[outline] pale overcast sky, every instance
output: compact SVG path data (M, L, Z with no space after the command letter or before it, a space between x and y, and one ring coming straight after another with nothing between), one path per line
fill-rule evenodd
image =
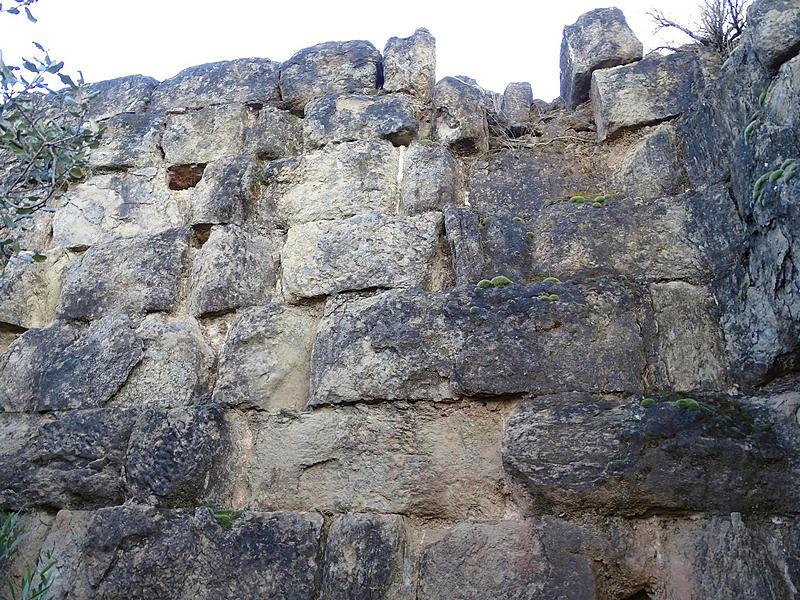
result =
M559 51L563 25L573 23L579 15L591 9L614 5L622 9L635 33L649 50L665 42L653 36L653 25L646 13L655 6L666 7L667 14L676 20L692 23L696 17L698 0L619 0L614 3L592 0L446 2L415 0L393 3L370 1L324 1L269 2L249 0L208 1L204 0L40 0L33 8L39 23L29 25L23 16L0 15L0 46L7 58L31 49L30 40L38 41L67 63L68 72L82 70L88 82L139 73L164 80L184 68L206 62L254 56L283 61L302 48L332 40L368 39L381 51L390 36L408 37L418 27L427 27L437 39L437 79L447 75L469 75L485 88L501 92L509 81L530 81L535 96L549 101L558 95Z

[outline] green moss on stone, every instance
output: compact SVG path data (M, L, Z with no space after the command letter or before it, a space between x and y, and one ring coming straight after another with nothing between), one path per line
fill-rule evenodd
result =
M501 288L506 286L513 282L505 276L500 275L493 278L490 282L492 286Z

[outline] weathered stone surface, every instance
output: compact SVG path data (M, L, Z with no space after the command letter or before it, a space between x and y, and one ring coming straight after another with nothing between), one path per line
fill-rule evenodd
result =
M223 159L208 164L203 171L202 178L191 191L189 223L193 225L200 224L231 224L242 225L258 197L258 179L256 163L243 157L232 159Z
M510 285L502 289L459 288L448 293L428 293L417 290L391 291L367 299L329 302L312 354L311 405L315 405L375 399L390 400L446 399L462 396L500 396L530 392L539 394L579 389L612 391L639 390L646 360L633 299L624 289L600 280L587 290L571 284ZM558 302L540 298L557 293Z
M149 112L147 113L122 113L109 118L104 122L99 147L89 153L89 163L92 167L102 169L119 169L160 165L163 159L160 147L161 139L165 125L165 116Z
M800 55L785 62L781 67L769 90L764 103L765 108L772 121L781 126L791 127L800 124L800 106L795 102L798 88L800 90Z
M71 188L62 201L53 219L53 244L69 248L83 248L99 242L121 237L128 238L148 233L153 233L184 225L187 218L188 207L185 198L168 190L165 171L153 167L119 173L99 174L82 183Z
M77 511L62 509L56 515L52 526L41 548L43 552L52 552L52 556L59 557L50 572L52 576L49 594L53 600L67 600L67 584L72 569L77 562L84 543L92 513L88 511Z
M533 101L533 95L530 83L526 82L515 82L507 85L503 95L501 114L507 120L511 122L525 122L530 120L530 112Z
M61 288L61 282L64 270L73 258L72 254L60 248L53 248L46 253L46 258L40 262L33 262L18 256L11 257L6 263L0 275L0 322L27 329L46 326L54 319Z
M280 97L278 86L279 63L263 58L245 58L235 60L210 63L187 68L175 76L160 83L153 93L151 108L160 110L171 109L196 108L225 103L245 103L260 104L278 101Z
M66 268L57 315L61 318L84 320L92 320L108 314L125 313L132 315L142 315L149 312L168 311L175 307L179 301L181 280L188 251L188 231L184 229L172 229L159 234L114 241L93 246Z
M249 234L236 225L212 227L209 238L195 257L192 268L189 307L192 315L199 316L230 311L242 307L266 303L275 291L277 265L276 260L277 251L272 240L268 238Z
M422 286L430 273L442 226L442 216L436 212L412 217L397 217L369 214L338 221L319 221L297 225L289 229L286 242L281 253L283 292L293 298L308 298L361 289Z
M620 166L616 178L617 184L615 189L625 195L640 198L654 198L676 195L686 180L686 175L679 161L677 148L679 143L674 125L670 124L662 124L633 148Z
M447 145L458 154L473 154L488 151L488 127L483 95L479 88L452 77L446 77L437 83L434 89L434 98L435 114L434 127L437 140Z
M451 204L444 207L443 211L445 228L457 285L466 285L480 281L482 278L484 259L481 234L481 223L478 213L470 209L456 207Z
M537 510L546 512L595 511L604 514L638 515L668 511L759 512L770 514L786 510L797 502L794 486L785 486L787 478L797 478L798 466L793 456L795 443L780 422L786 419L760 402L734 401L719 397L696 397L701 403L697 409L683 408L662 398L647 409L639 406L639 397L618 401L575 392L553 396L542 396L522 402L509 418L503 443L503 458L506 471L525 488Z
M543 593L549 564L540 543L529 522L523 521L502 521L495 523L463 523L452 529L445 537L427 546L423 552L420 567L420 583L417 597L421 600L433 600L446 597L455 600L476 600L480 598L501 598L511 600L531 600L548 597Z
M685 112L695 101L704 84L698 56L692 52L676 52L666 56L652 56L633 64L594 71L591 82L591 97L594 108L598 139L602 141L613 135L619 130L658 122Z
M454 202L456 194L456 161L444 145L433 142L413 142L404 157L399 210L400 214L411 215L440 210L446 205Z
M423 102L429 102L432 98L435 81L435 39L426 28L418 28L411 37L403 38L393 37L388 40L384 50L384 89L391 92L401 92L411 95Z
M89 92L97 92L96 96L90 101L86 117L98 120L102 120L123 113L140 113L146 110L152 98L153 91L159 82L154 78L140 75L132 75L93 83L87 86Z
M274 414L263 412L247 412L250 423L241 432L243 462L238 472L239 482L232 496L245 506L279 510L312 509L327 513L374 512L460 520L501 518L506 510L507 493L498 449L508 407L500 403L470 403L435 405L424 402L411 406L404 404L323 408L307 412L284 411Z
M299 51L281 65L280 78L280 88L281 96L293 112L302 114L307 103L330 93L373 93L380 87L382 67L381 55L373 45L366 41L347 41L345 42L326 42Z
M725 389L727 378L727 358L719 318L719 312L716 302L707 289L680 281L652 284L650 290L658 335L658 346L657 353L664 366L667 386L674 390Z
M749 7L747 13L747 22L750 28L750 38L758 56L766 67L773 72L785 61L800 52L800 8L794 0L758 0Z
M311 152L300 157L274 161L267 164L264 169L265 189L261 204L262 219L269 220L276 210L279 218L287 226L324 219L342 219L369 212L394 213L397 200L398 153L388 141L371 140L364 142L342 143Z
M93 599L125 597L133 600L158 598L195 599L208 600L264 597L309 600L313 597L317 568L316 559L322 528L322 516L311 513L244 513L226 526L218 524L208 508L198 508L194 515L173 511L159 511L138 505L100 509L92 518L81 554L68 585L70 597ZM163 557L180 557L166 562Z
M196 321L190 317L169 317L159 314L152 314L144 318L136 333L144 346L141 361L133 368L125 382L112 399L113 406L140 408L168 408L196 404L211 392L214 380L216 357L214 351L205 340Z
M398 515L360 514L349 513L336 518L331 526L326 542L320 598L324 600L348 600L354 598L369 600L409 600L416 597L412 581L409 575L411 554L407 549L405 518Z
M206 163L230 156L240 155L244 147L245 131L250 121L251 111L243 104L230 104L167 114L166 128L162 137L162 148L164 152L164 160L171 165Z
M129 441L126 458L125 477L128 498L141 503L158 504L164 506L191 507L203 502L211 504L227 500L217 487L219 477L218 464L225 456L226 443L222 408L216 404L196 407L178 408L167 411L146 410L138 415L134 429Z
M102 407L126 380L131 370L142 357L142 342L136 334L127 316L111 315L97 321L84 332L76 325L58 321L43 329L30 330L9 347L0 359L0 395L6 410L41 411Z
M245 131L245 151L263 160L271 160L300 154L302 147L302 120L287 111L270 106L265 106L258 111L258 115L255 120Z
M310 370L310 356L317 325L321 315L313 308L285 306L276 300L266 305L240 310L228 331L223 350L220 356L216 386L214 392L214 401L237 405L253 406L271 410L282 408L300 408L306 405L308 397Z
M396 146L403 145L408 146L418 133L419 125L414 115L414 108L409 97L401 94L379 96L360 94L336 94L326 96L309 102L305 108L305 117L303 121L303 140L306 149L317 148L329 143L338 143L373 138L386 139Z
M564 27L560 58L560 74L561 97L570 109L588 100L592 74L595 70L624 65L642 59L643 46L628 25L622 12L617 8L600 8L581 15L575 23Z

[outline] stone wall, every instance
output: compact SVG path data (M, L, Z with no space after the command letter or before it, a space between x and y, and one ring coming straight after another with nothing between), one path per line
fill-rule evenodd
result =
M60 600L246 598L314 600L797 598L800 585L800 395L796 375L800 347L799 178L800 7L792 0L758 0L750 10L748 34L723 64L700 48L646 57L618 9L593 10L566 28L562 50L562 101L534 101L529 84L511 83L503 95L485 91L467 77L435 79L434 38L425 30L389 40L383 53L364 41L330 42L300 51L282 65L266 59L244 59L193 67L162 83L137 75L97 84L91 111L105 125L88 179L70 184L51 215L40 215L22 245L47 252L45 262L10 259L0 276L0 399L0 508L23 511L30 535L8 574L43 548L59 561L51 596Z

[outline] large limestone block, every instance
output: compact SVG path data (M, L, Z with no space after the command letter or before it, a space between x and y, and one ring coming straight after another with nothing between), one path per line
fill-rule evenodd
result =
M413 217L398 217L370 214L354 217L348 220L320 221L297 225L289 229L286 242L281 253L283 291L292 298L309 298L341 292L371 288L384 288L422 286L432 270L432 263L439 241L443 217L438 213L427 213Z
M281 65L280 80L281 99L288 104L292 112L302 114L307 103L314 99L333 93L375 93L379 85L379 79L382 68L382 60L379 51L368 41L347 41L345 42L326 42L299 51Z
M747 22L749 26L750 39L757 54L764 66L774 73L783 62L797 54L800 50L800 7L795 0L758 0L749 7L747 13Z
M326 408L305 412L284 411L274 414L259 411L249 413L250 424L242 432L244 444L242 465L238 471L240 480L233 493L238 506L288 510L313 509L328 513L361 512L402 514L410 516L459 520L465 517L477 519L500 518L507 509L502 467L498 450L508 407L497 403L448 404L435 406L428 403L418 403L413 406L395 404Z
M770 87L764 103L767 113L773 122L781 126L797 128L800 124L800 107L796 101L797 90L800 89L800 55L785 62L781 67L773 83Z
M103 124L98 147L89 153L89 165L96 169L110 169L119 170L136 167L158 166L163 160L160 145L165 123L165 116L149 113L123 113L108 118Z
M669 387L676 390L715 389L725 389L727 377L727 357L719 319L719 310L714 299L706 288L681 281L651 284L650 289L658 335L658 356L663 362L666 380Z
M151 77L139 75L131 75L89 84L87 88L89 92L97 92L96 96L89 102L89 107L86 117L98 120L102 120L123 113L140 113L145 111L152 99L153 91L158 84L157 80Z
M124 384L113 397L113 405L134 408L168 408L196 404L210 393L214 380L216 355L204 337L197 322L192 317L170 317L160 314L153 314L145 317L136 332L143 345L142 359L132 370Z
M188 253L188 231L184 229L172 229L159 234L113 241L93 246L66 268L57 315L61 318L83 320L92 320L108 314L125 313L132 315L143 315L150 312L169 311L179 304L181 292L181 281L186 270L185 264Z
M337 143L371 138L386 139L396 146L403 145L407 146L417 134L419 125L414 115L414 107L409 97L401 94L379 96L360 94L339 94L325 96L310 102L306 105L303 126L304 148L309 149L317 148L329 143Z
M434 89L434 105L435 109L434 126L436 139L445 144L459 154L473 154L488 151L488 126L483 92L479 88L454 77L446 77L437 83Z
M271 160L300 154L302 149L302 120L287 111L270 106L265 106L259 110L255 121L247 127L245 134L245 151L261 160Z
M133 505L101 509L92 516L79 559L73 569L68 588L71 598L127 598L131 600L151 600L156 597L180 600L233 600L245 598L279 598L309 600L313 597L318 568L316 560L322 532L323 518L316 513L243 513L232 518L217 517L207 508L198 508L194 514L177 511L161 511L146 507Z
M595 71L592 76L591 89L598 139L602 141L623 129L655 123L684 113L696 100L704 81L698 57L694 52L676 52L666 56L652 56L633 64Z
M175 76L160 83L153 93L151 107L158 110L196 108L225 103L245 103L260 104L278 101L280 97L278 86L278 79L280 64L265 58L244 58L235 60L210 63L187 68Z
M418 28L411 37L403 38L393 37L388 40L384 50L384 89L391 92L400 92L408 94L423 102L429 102L432 98L435 81L435 39L426 28Z
M533 102L533 95L530 83L526 82L514 82L508 84L503 94L501 114L505 119L511 122L526 122L530 120L530 112Z
M269 219L275 211L280 219L287 226L324 219L342 219L369 212L394 214L397 201L398 187L398 152L389 142L380 140L331 145L295 158L279 160L268 163L264 170L265 187L262 208L262 218Z
M271 239L250 234L235 225L212 227L208 239L195 257L192 268L189 307L192 314L198 316L227 312L243 307L266 303L275 291L277 265L275 260L277 252Z
M680 407L680 396L658 397L652 406L640 407L639 397L617 400L575 392L526 400L513 411L507 425L502 449L505 469L528 493L527 501L548 513L596 511L607 514L637 515L673 511L750 512L780 513L797 502L797 487L786 481L796 481L798 474L792 430L796 426L767 403L728 399L720 396L696 396L697 405Z
M483 289L468 286L444 293L403 290L389 291L373 297L348 301L330 301L316 340L312 357L311 406L372 400L441 400L464 396L502 396L527 393L541 394L579 389L612 392L639 390L646 359L634 298L623 288L599 279L590 286L544 283ZM546 298L555 293L559 300Z
M240 155L244 147L245 131L250 122L251 110L243 104L229 104L168 114L162 140L162 148L164 152L164 160L171 165L182 165L211 162L226 157Z
M573 25L564 26L560 57L560 74L561 97L570 109L588 100L592 74L596 70L632 63L642 58L643 46L628 25L622 12L617 8L599 8L581 15Z
M220 358L214 395L215 401L236 405L255 406L263 409L302 408L308 401L311 351L320 315L313 308L285 306L276 300L266 305L240 310L229 329Z
M196 407L177 408L166 411L146 410L138 415L128 445L125 469L126 496L137 502L178 507L193 507L202 501L208 503L226 501L226 497L219 493L219 462L225 459L224 449L232 443L226 437L222 407L218 405L205 405Z
M168 190L166 171L153 167L126 172L96 175L85 182L71 187L63 199L53 218L53 244L69 248L83 248L113 238L125 238L162 231L184 225L187 219L188 206L185 198Z
M456 202L456 161L447 148L439 143L426 141L412 143L403 158L403 169L399 210L400 214L412 215L430 211L442 210L445 205Z
M471 600L481 598L502 598L506 600L531 600L548 597L553 598L558 596L543 594L550 565L540 542L532 528L531 522L519 520L490 523L463 523L456 526L441 539L425 547L420 561L418 600L436 600L443 598L458 600Z
M335 518L327 537L323 562L324 566L321 587L321 600L349 600L353 598L363 598L373 600L415 600L414 588L408 574L413 567L411 562L412 554L408 547L405 518L398 515L389 515L349 513Z
M102 407L124 383L132 369L143 357L142 343L127 316L113 315L96 321L84 333L78 325L57 321L43 329L32 329L13 343L0 358L0 397L6 410L28 411L33 410L43 411Z
M661 125L636 145L624 159L618 170L616 177L617 184L615 190L629 196L640 198L654 198L676 195L687 178L678 156L678 146L679 142L674 125L666 123Z
M232 159L222 159L208 164L203 171L201 179L191 191L190 200L189 223L193 225L200 224L231 224L242 225L258 197L258 179L256 162L245 158L236 158Z
M8 259L0 276L0 322L27 329L42 327L51 323L54 319L60 293L63 274L66 267L74 258L72 254L60 248L53 248L46 253L46 258L40 262L32 262L17 255Z

